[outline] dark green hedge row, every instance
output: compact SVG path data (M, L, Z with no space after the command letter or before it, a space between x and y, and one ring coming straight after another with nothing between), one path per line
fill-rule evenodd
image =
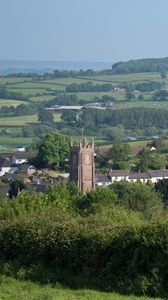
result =
M46 217L38 219L32 219L5 223L0 228L0 249L1 271L3 265L8 262L19 265L19 267L28 269L32 266L39 266L44 270L48 268L54 274L52 280L61 281L64 283L73 285L72 278L82 278L82 283L84 287L106 290L113 290L123 293L146 294L152 296L159 296L168 297L168 223L158 223L149 225L124 227L101 224L92 217L86 219L82 218L66 220L59 218ZM43 277L41 272L38 279L40 282L40 276ZM46 274L46 281L49 280Z

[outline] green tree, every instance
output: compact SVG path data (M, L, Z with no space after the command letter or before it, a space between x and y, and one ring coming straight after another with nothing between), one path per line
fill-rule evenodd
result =
M61 116L61 120L66 123L69 124L67 123L72 123L76 122L77 118L77 114L76 112L72 110L67 110L69 111L63 111L63 112Z
M122 205L126 208L133 211L141 212L144 216L145 218L149 218L157 211L161 210L162 208L162 200L160 194L156 193L154 189L149 185L142 184L141 182L132 183L125 181L119 181L121 182L116 182L111 185L110 187L118 197L118 204Z
M122 125L119 125L115 127L106 126L103 130L103 135L107 137L107 139L117 141L117 140L121 140L124 136L124 129Z
M144 96L145 95L141 94L138 96L138 100L142 100L140 101L144 100Z
M10 183L9 192L9 198L12 198L17 196L21 191L25 189L25 185L22 180L18 179L15 180Z
M130 153L130 148L129 144L125 143L118 142L113 145L113 146L109 151L108 155L110 159L112 159L114 163L121 161L126 161L128 160L128 156Z
M60 134L56 132L51 132L45 137L43 139L39 147L39 152L37 157L36 158L36 163L41 166L55 168L60 168L60 165L63 169L65 161L65 160L69 158L70 144L70 138L64 135Z
M162 71L160 74L160 75L162 79L166 79L167 75L167 72L166 71Z
M161 193L163 195L163 199L165 204L168 205L168 179L162 179L164 180L159 180L159 181L155 183L155 189L156 191Z
M115 193L111 190L106 188L100 187L98 187L94 190L88 191L87 193L82 196L84 197L80 197L77 203L77 206L80 214L84 215L95 214L98 212L102 211L106 208L105 207L111 208L109 207L114 206L117 201L117 197Z
M138 167L139 171L144 172L146 172L148 169L148 152L143 148L139 153L140 162L139 163Z
M134 94L130 92L126 92L126 95L125 96L127 101L132 101L130 100L135 99L135 95Z
M54 123L54 119L53 114L49 111L45 109L41 109L38 114L38 121L42 123L54 124L52 123Z

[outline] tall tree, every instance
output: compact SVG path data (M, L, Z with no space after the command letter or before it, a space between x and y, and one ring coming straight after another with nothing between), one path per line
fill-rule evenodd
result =
M39 122L44 123L53 124L54 120L53 115L50 111L48 111L45 109L41 109L38 114L38 120Z
M37 158L36 156L36 161L39 165L47 167L56 168L60 168L61 165L64 164L65 160L69 158L70 143L70 139L66 136L58 133L56 132L51 132L44 138L43 139L39 147L39 152Z
M140 170L138 171L145 172L148 170L148 153L144 148L139 152L139 156L140 160L138 168Z
M111 149L110 148L108 155L109 153L109 159L110 157L113 161L114 162L123 161L127 161L128 157L128 156L130 153L130 148L129 144L125 143L124 143L119 142L115 143Z
M162 71L160 74L160 75L162 79L166 79L167 75L167 72L166 71Z

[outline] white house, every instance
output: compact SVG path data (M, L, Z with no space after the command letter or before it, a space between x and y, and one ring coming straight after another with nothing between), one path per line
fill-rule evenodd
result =
M17 152L13 154L11 158L11 161L13 165L19 165L25 163L29 162L28 161L28 159L30 156L27 152L25 153L21 152Z
M12 164L10 160L10 159L2 157L0 157L0 176L2 176L6 173L13 173L18 170L18 167L16 166L12 166Z
M109 176L105 175L97 175L95 178L95 183L97 186L101 186L105 187L111 184L111 180Z
M140 181L143 183L145 183L150 180L152 183L156 183L159 180L164 179L168 179L168 169L165 169L161 170L150 170L146 172L130 172L126 170L112 170L109 174L112 183L115 181L126 180L130 182L133 182Z
M115 181L125 180L129 180L129 172L126 170L110 170L112 171L108 174L111 180L111 184L112 183Z

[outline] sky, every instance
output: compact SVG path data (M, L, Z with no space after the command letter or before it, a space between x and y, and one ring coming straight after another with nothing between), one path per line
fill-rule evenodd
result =
M53 61L79 61L102 62L109 62L126 61L132 59L155 57L164 57L168 56L168 0L0 0L0 59L32 60Z

